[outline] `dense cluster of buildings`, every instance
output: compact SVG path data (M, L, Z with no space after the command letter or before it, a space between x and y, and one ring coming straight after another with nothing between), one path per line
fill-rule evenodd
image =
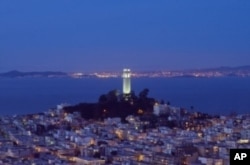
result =
M225 116L209 119L210 124L204 126L199 129L191 129L188 127L184 129L176 128L171 129L163 126L147 129L142 129L147 123L132 115L127 117L127 123L122 123L119 118L108 118L103 121L98 121L84 120L78 113L68 114L64 112L62 107L58 105L58 108L44 113L28 115L10 116L0 117L0 164L69 164L74 163L78 164L95 165L107 164L128 165L139 164L141 165L160 164L164 165L169 164L174 165L179 164L200 165L205 164L210 165L225 165L229 164L229 148L250 148L250 115ZM178 113L175 108L171 108L173 114Z

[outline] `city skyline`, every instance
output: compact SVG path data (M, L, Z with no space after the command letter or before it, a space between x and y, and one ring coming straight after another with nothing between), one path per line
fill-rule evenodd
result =
M202 2L195 0L191 2L169 1L158 1L157 3L150 1L125 2L113 1L104 2L100 1L93 1L89 2L83 1L49 1L37 2L27 1L23 2L13 1L0 1L0 20L1 24L0 31L0 72L3 72L15 69L25 71L34 71L57 70L70 72L83 71L89 72L96 71L116 71L126 67L136 70L175 70L205 68L224 66L234 66L249 65L250 57L250 21L248 17L250 14L250 1L237 1L229 0Z

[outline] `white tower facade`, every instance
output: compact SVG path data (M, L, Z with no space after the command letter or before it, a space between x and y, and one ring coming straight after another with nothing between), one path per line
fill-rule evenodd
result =
M123 81L123 94L126 95L131 93L131 78L130 80L131 76L131 70L129 69L123 69L123 75L122 73Z

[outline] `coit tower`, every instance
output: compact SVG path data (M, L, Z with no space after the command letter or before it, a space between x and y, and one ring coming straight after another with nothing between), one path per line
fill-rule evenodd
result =
M129 95L131 92L131 78L130 80L131 76L131 70L129 69L123 69L123 75L122 73L123 81L123 95Z

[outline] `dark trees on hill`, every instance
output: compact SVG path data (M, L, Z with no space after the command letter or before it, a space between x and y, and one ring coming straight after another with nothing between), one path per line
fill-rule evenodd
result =
M149 89L146 88L142 90L139 94L139 99L143 99L142 100L147 98L148 97Z
M151 98L148 97L149 89L146 88L142 90L139 94L139 95L138 99L136 103L138 107L146 112L150 112L151 113L153 109L153 106L155 102L155 99Z
M98 102L99 104L108 103L108 102L111 103L115 103L119 101L118 92L117 90L112 90L110 91L106 94L102 94L99 98Z
M104 94L99 97L99 101L97 101L101 104L106 103L108 100L106 95Z
M156 101L152 98L148 98L148 96L149 90L146 88L140 92L139 97L136 96L134 92L131 92L130 98L131 99L127 101L123 99L122 100L122 95L119 96L117 90L112 90L110 91L106 94L101 95L99 98L98 103L83 103L73 106L69 106L64 108L65 112L72 113L76 111L80 112L82 117L86 119L103 119L109 117L120 117L125 122L125 118L129 115L141 115L148 112L152 112L154 103ZM138 111L143 113L138 114Z

